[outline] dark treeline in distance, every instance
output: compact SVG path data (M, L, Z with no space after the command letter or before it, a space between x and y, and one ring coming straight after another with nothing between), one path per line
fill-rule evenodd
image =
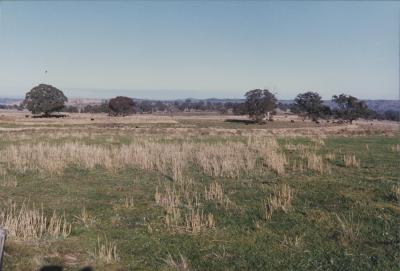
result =
M369 108L366 102L350 95L342 94L334 95L331 101L323 101L320 95L316 92L307 92L298 94L292 102L280 102L276 99L275 94L266 89L254 89L245 93L245 99L207 99L203 100L195 99L162 101L158 100L142 100L119 96L99 104L79 105L66 105L68 100L62 91L50 85L40 84L28 92L24 101L19 105L0 105L0 109L14 109L21 110L25 108L35 114L41 114L45 117L51 116L53 112L84 113L106 113L112 116L124 116L132 114L173 114L189 112L203 112L236 115L247 115L257 123L262 123L266 121L273 121L273 116L278 113L295 114L318 123L320 119L338 119L344 122L351 122L359 118L385 120L400 121L400 111L391 109L377 112Z
M244 100L228 101L213 99L203 99L205 100L190 99L170 101L152 100L134 100L135 104L135 114L149 114L153 113L164 114L169 114L190 112L194 113L199 112L235 115L247 115L248 113ZM77 106L68 105L61 111L72 113L110 113L110 109L108 105L108 101L105 101L100 104L91 105L87 105L79 107ZM369 109L366 113L359 117L370 119L400 121L400 110L395 110L391 109L382 111L376 111ZM289 112L302 116L306 115L300 109L298 104L294 102L289 103L285 102L277 101L276 107L274 111L272 111L272 115L278 112ZM332 118L334 113L335 103L330 101L323 101L323 105L325 105L320 113L323 118Z

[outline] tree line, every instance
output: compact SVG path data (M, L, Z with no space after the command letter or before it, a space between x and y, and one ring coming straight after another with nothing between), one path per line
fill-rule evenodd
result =
M351 95L343 94L333 95L331 102L331 106L325 105L320 95L316 92L307 92L298 94L295 98L293 103L289 104L285 104L279 103L274 93L266 89L256 89L246 92L244 102L211 102L202 100L198 101L193 101L189 99L182 101L163 101L133 100L132 98L121 96L116 97L97 105L87 105L83 108L79 108L75 106L65 105L68 100L62 91L50 85L40 84L30 90L19 108L26 108L34 114L40 114L44 117L50 117L55 112L64 112L107 113L112 116L124 116L139 113L153 113L157 112L172 113L191 111L202 111L217 112L224 114L247 115L257 123L261 123L272 120L278 109L296 114L306 119L317 122L321 119L337 119L351 123L355 120L360 118L369 119L386 119L399 121L399 111L388 110L382 114L369 109L366 103Z
M141 100L134 100L135 105L133 113L141 114L152 113L166 113L189 112L216 112L222 114L226 114L238 111L237 108L239 103L231 102L216 102L200 100L185 99L181 101L176 100L174 101L163 101ZM90 104L83 107L80 107L72 105L68 105L64 107L63 112L76 113L110 113L109 101L104 101L99 104L90 105Z

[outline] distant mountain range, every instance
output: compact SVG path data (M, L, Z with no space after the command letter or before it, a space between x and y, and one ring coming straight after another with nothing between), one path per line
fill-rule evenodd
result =
M21 103L22 99L8 98L1 98L0 96L0 105L19 105Z
M377 112L383 112L389 110L400 111L400 100L366 100L366 102L369 108L370 108Z
M383 112L389 110L400 111L400 100L365 100L369 108L373 109L375 111L379 112ZM105 101L105 99L87 98L69 98L68 105L80 106L100 104ZM163 100L161 101L169 102L190 100L193 102L199 101L203 101L211 103L217 103L219 102L224 103L229 102L238 103L244 101L244 99L222 99L214 98L202 99L188 98L186 99ZM0 105L19 105L24 99L12 98L0 98ZM279 102L285 104L289 104L295 102L292 100L279 100ZM332 102L327 99L324 103L330 106Z
M400 100L364 100L367 104L369 108L377 112L383 112L389 110L400 111ZM286 104L289 104L294 102L294 100L280 100L279 102ZM331 100L325 100L323 104L333 107L332 102Z

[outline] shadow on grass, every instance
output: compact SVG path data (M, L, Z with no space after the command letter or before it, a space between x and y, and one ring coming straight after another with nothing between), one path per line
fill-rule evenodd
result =
M248 125L251 124L257 124L257 122L253 120L239 119L226 119L225 122L235 123L239 123Z
M52 114L48 115L50 114L45 115L47 114L43 114L41 115L34 115L30 117L33 118L65 118L69 116L65 114ZM26 117L29 117L29 115L26 115Z

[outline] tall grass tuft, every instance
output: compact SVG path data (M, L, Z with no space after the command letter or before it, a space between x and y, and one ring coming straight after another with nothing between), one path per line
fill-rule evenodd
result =
M168 186L166 185L163 192L160 192L158 187L156 188L155 197L155 202L164 208L166 213L165 218L165 224L170 228L178 227L181 221L181 210L178 208L181 203L181 198L174 186Z
M326 159L330 161L334 161L336 158L336 157L335 153L327 153L325 156Z
M390 146L390 150L393 152L400 152L400 144L398 144Z
M77 216L75 216L75 218L78 222L83 224L86 228L88 228L95 222L95 218L93 217L87 212L86 207L84 207L81 209L81 213Z
M285 234L283 237L282 244L282 246L289 248L299 248L303 246L304 242L303 236L298 236L290 237Z
M133 195L127 194L129 195L125 195L124 203L124 207L128 209L131 208L135 207L134 206L134 199Z
M71 224L66 221L65 215L61 216L57 215L54 210L52 217L48 218L44 214L43 208L39 209L34 206L30 207L27 204L23 203L21 207L17 209L16 204L13 204L7 209L0 211L0 225L8 231L10 237L17 240L37 240L45 238L65 238L69 236L71 231Z
M322 174L327 171L327 167L324 164L323 160L321 156L316 154L313 152L308 152L306 153L307 163L307 167L312 170L321 174Z
M18 182L16 177L15 176L3 175L4 176L0 176L0 186L5 187L9 187L14 188L18 186Z
M206 200L211 201L216 201L222 203L224 200L224 194L222 185L216 182L212 183L211 183L208 188L206 186L205 188L204 195Z
M267 167L279 175L285 174L285 167L288 163L285 155L279 151L280 149L279 145L275 138L264 138L254 137L248 141L249 147L258 152Z
M399 203L400 203L400 185L393 185L391 188L391 193L390 193L392 198Z
M216 144L202 144L198 146L195 153L193 153L194 157L194 161L207 175L217 177L223 177L236 178L240 176L240 174L250 172L255 169L256 161L256 155L242 143L231 143L223 144L220 143Z
M190 209L188 213L185 218L186 224L185 228L188 232L196 234L201 232L204 228L213 228L215 227L215 223L214 216L211 214L204 215L203 210L197 209Z
M358 159L354 156L356 155L346 155L346 153L343 157L343 160L345 167L359 168L360 167L360 163Z
M171 255L172 254L168 254L167 258L163 261L170 267L177 271L188 271L190 270L189 263L186 257L185 257L181 254L179 255L179 259L175 260Z
M350 214L347 218L344 216L340 217L340 216L336 214L336 218L340 226L341 240L344 243L355 240L358 238L360 231L359 224L354 221L353 214Z
M110 263L117 262L119 261L119 257L117 253L117 247L115 243L113 242L109 242L105 236L105 240L100 240L100 237L98 237L97 244L94 255L96 259L97 260L106 263Z
M275 212L280 210L286 213L291 209L292 203L294 195L293 189L291 189L288 185L284 184L278 187L275 187L273 194L269 196L265 202L264 207L265 213L265 217L268 221L272 216Z

